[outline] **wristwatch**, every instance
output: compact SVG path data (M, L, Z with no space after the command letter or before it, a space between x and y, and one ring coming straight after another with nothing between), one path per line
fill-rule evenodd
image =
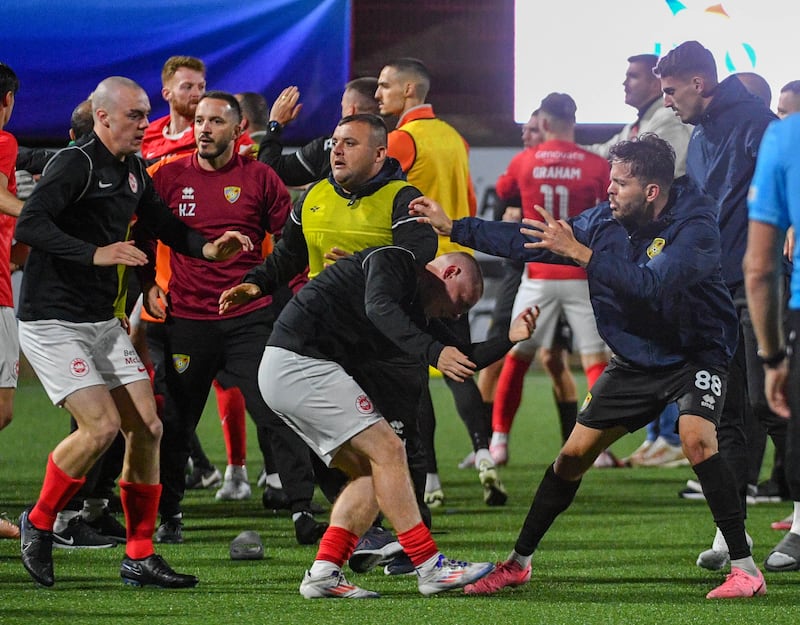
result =
M768 368L773 369L779 366L785 359L787 355L786 347L780 347L774 354L767 356L760 350L757 351L757 357L762 364L763 365Z
M273 120L268 123L268 131L271 133L279 133L283 130L283 125L277 121Z

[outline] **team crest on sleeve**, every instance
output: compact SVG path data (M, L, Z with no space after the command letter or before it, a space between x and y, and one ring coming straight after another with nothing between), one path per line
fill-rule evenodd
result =
M362 394L357 397L355 401L357 410L362 414L370 414L374 412L374 408L372 403L368 396Z
M88 374L90 369L88 363L84 359L80 358L76 358L71 361L70 366L70 371L73 376L78 377L83 377Z
M580 409L580 411L582 411L586 409L589 405L592 399L592 395L591 392L588 392Z
M230 203L235 203L239 199L241 192L241 188L237 186L228 186L224 188L224 195L226 200Z
M190 356L183 354L173 354L172 356L174 369L179 374L184 372L187 370L190 363Z
M133 172L129 172L129 179L128 177L129 186L131 190L134 194L136 194L138 190L138 181L135 176Z
M651 259L660 254L661 253L666 242L665 239L658 237L660 238L655 238L646 250L647 256Z

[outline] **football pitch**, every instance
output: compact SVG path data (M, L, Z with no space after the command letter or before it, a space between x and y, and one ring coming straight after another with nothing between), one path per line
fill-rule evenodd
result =
M255 481L260 465L255 433L248 421L248 468L255 496L246 502L216 502L211 491L188 491L185 503L184 545L157 545L157 549L176 570L199 575L200 585L188 590L137 589L122 585L118 574L123 548L92 550L54 550L56 585L51 589L38 588L20 565L18 541L0 540L0 624L81 623L153 625L216 624L420 625L579 624L759 625L797 623L800 573L766 573L767 596L743 600L705 600L705 594L724 580L724 575L695 567L696 554L709 547L715 529L705 502L681 500L676 494L693 475L688 467L669 469L603 469L589 471L572 507L556 521L534 557L532 579L528 585L490 597L468 597L455 591L426 599L417 593L415 577L388 577L379 569L359 576L344 567L349 581L382 594L379 600L304 600L297 591L305 568L314 560L315 546L297 546L289 514L263 510ZM512 547L536 486L559 446L555 410L547 380L539 372L527 376L523 404L512 433L509 464L500 474L509 492L509 504L495 509L484 505L476 470L458 470L457 464L469 449L468 437L455 412L451 398L442 380L431 381L438 419L437 440L439 466L446 498L444 506L434 510L433 533L443 552L450 557L474 560L503 560ZM16 396L14 422L0 433L0 510L13 519L37 497L48 452L69 431L66 413L51 406L36 380L24 380ZM759 566L781 536L769 524L791 512L790 504L757 504L748 508L748 529L755 542L754 555ZM262 561L231 561L228 543L242 530L257 530L264 544L265 556ZM225 468L224 449L216 411L208 408L198 428L207 453L220 469ZM645 434L639 431L616 444L614 452L623 457L637 447Z

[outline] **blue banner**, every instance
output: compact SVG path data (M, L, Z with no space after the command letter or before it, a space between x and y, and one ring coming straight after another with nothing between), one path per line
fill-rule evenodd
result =
M15 69L21 84L12 118L7 127L24 145L26 141L52 141L55 146L67 141L71 111L106 77L119 74L135 80L149 93L153 120L169 113L161 94L161 70L165 60L172 55L190 55L202 59L207 67L207 88L233 92L250 91L262 93L270 104L285 86L298 85L303 106L299 119L287 128L285 139L300 143L331 132L339 118L342 88L349 78L350 0L139 0L129 3L116 0L29 0L9 2L3 11L0 60Z

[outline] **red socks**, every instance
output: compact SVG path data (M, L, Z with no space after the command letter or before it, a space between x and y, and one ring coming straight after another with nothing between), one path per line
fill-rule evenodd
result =
M238 387L223 388L215 379L213 383L216 393L218 409L227 451L229 465L244 466L246 459L246 445L245 400Z
M29 514L29 521L38 529L48 531L52 530L57 515L77 492L85 482L86 477L72 478L54 463L51 452L48 458L44 481L40 493L39 499Z
M321 539L318 551L315 560L320 560L332 563L340 569L352 554L359 539L357 535L344 528L336 526L329 526Z
M153 542L152 538L154 533L159 501L162 488L160 484L149 484L135 483L119 480L121 502L125 516L127 532L126 555L133 559L140 559L148 557L154 553Z
M599 363L590 367L585 371L587 380L587 386L590 392L596 381L606 368L607 363Z
M516 357L511 352L506 355L497 385L492 416L492 428L493 432L509 433L515 416L521 402L525 374L530 366L530 362Z
M429 529L425 525L421 522L409 530L398 534L398 540L406 553L413 563L415 567L418 567L431 558L436 555L439 551L437 546L433 539Z

